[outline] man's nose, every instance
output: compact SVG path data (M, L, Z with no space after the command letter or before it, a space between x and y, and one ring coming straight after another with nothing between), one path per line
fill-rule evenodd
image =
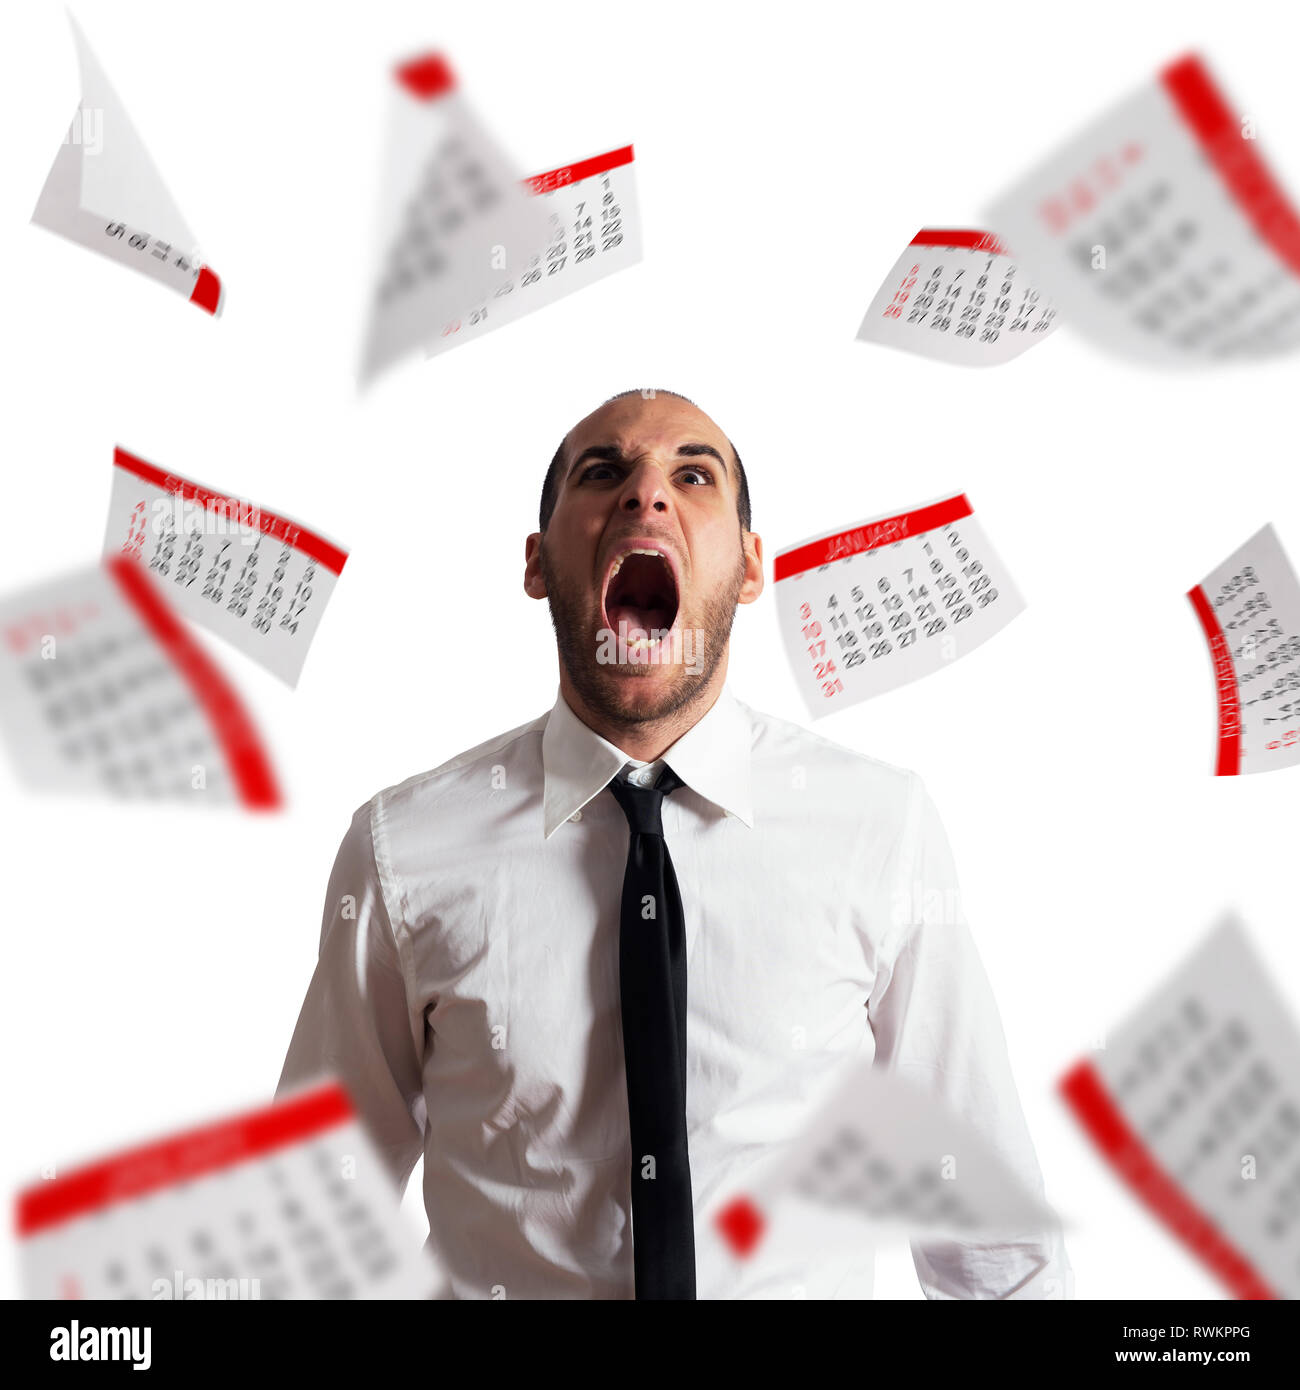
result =
M632 514L665 513L671 509L671 496L667 478L663 470L650 459L643 459L634 466L627 476L619 498L619 508Z

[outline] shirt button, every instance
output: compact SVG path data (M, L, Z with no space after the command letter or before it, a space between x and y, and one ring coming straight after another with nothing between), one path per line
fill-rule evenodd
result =
M579 810L573 813L569 818L570 822L576 823L581 821L582 817L582 812Z

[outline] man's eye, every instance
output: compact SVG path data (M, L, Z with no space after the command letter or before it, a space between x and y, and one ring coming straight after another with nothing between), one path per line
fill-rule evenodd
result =
M591 478L593 474L602 470L608 474L613 472L610 465L602 463L592 465L585 469L582 475L583 481Z
M711 484L713 481L712 475L706 470L698 468L690 468L683 471L682 476L693 476L699 479L702 484L707 485Z

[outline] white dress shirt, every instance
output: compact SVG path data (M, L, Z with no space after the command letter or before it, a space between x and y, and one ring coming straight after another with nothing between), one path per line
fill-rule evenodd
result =
M354 815L327 889L319 957L280 1079L281 1090L328 1072L341 1078L400 1185L422 1154L430 1243L456 1298L632 1298L631 1153L620 1018L618 943L629 825L606 784L627 767L652 785L665 761L686 784L663 801L663 828L683 899L688 957L687 1110L700 1298L870 1298L875 1254L737 1267L700 1228L702 1211L801 1131L848 1064L870 1058L930 1089L976 1126L1037 1194L1043 1186L1014 1085L994 998L957 900L953 864L942 827L920 778L752 709L724 690L711 709L654 764L639 764L583 724L560 696L550 712L377 796ZM1061 1297L1069 1269L1057 1234L997 1245L949 1240L912 1244L917 1274L928 1298Z

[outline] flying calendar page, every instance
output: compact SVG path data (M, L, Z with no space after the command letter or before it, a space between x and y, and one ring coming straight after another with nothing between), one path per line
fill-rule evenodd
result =
M527 194L497 143L460 92L453 72L443 56L431 53L396 69L380 224L381 251L361 372L363 383L392 362L434 342L455 316L499 283L501 272L524 264L548 236L548 217L536 200Z
M1188 594L1209 646L1218 705L1217 776L1274 771L1300 762L1300 583L1270 524L1257 533Z
M1071 323L1110 348L1143 358L1175 363L1280 352L1300 343L1300 218L1258 151L1250 123L1240 119L1200 60L1189 56L1165 69L1156 80L1103 117L993 205L989 222L1052 294Z
M401 1220L397 1192L342 1088L331 1082L282 1098L271 1106L137 1148L32 1185L16 1198L16 1222L25 1295L37 1299L416 1299L432 1297L439 1280L436 1266Z
M823 1104L809 1130L740 1192L721 1199L709 1225L737 1257L748 1258L769 1243L787 1252L800 1246L823 1254L861 1249L873 1236L934 1237L979 1240L1014 1234L1038 1233L1058 1225L1057 1217L1015 1174L976 1131L937 1100L896 1075L859 1063Z
M1066 1101L1110 1165L1135 1193L1239 1298L1300 1298L1300 1034L1241 926L1227 920L1181 966L1170 982L1148 999L1090 1060L1079 1063L1060 1083Z
M785 549L774 558L779 623L793 671L814 718L920 678L965 655L1002 629L1025 605L979 525L965 495L957 495L898 516L877 519Z
M113 483L104 548L106 554L126 553L144 562L167 599L180 613L227 640L290 685L296 684L315 632L347 558L347 552L313 532L248 501L219 495L196 483L164 471L118 448L115 452Z
M532 253L518 272L504 277L486 294L447 323L426 351L430 357L516 319L640 260L641 253L632 146L628 146L524 180L527 189L547 213L550 227L550 239Z
M219 276L201 264L194 239L123 107L78 26L72 21L82 77L82 99L31 217L35 223L164 284L215 316L221 312L223 291Z
M858 331L857 339L899 348L952 363L978 366L997 365L1010 360L1045 338L1058 326L1055 307L1029 280L998 239L986 231L923 229L914 237L875 296Z
M236 693L162 599L136 560L122 556L0 602L0 720L21 777L37 789L67 792L105 792L124 797L170 797L216 804L237 801L250 808L276 808L281 800L270 762L256 729Z

